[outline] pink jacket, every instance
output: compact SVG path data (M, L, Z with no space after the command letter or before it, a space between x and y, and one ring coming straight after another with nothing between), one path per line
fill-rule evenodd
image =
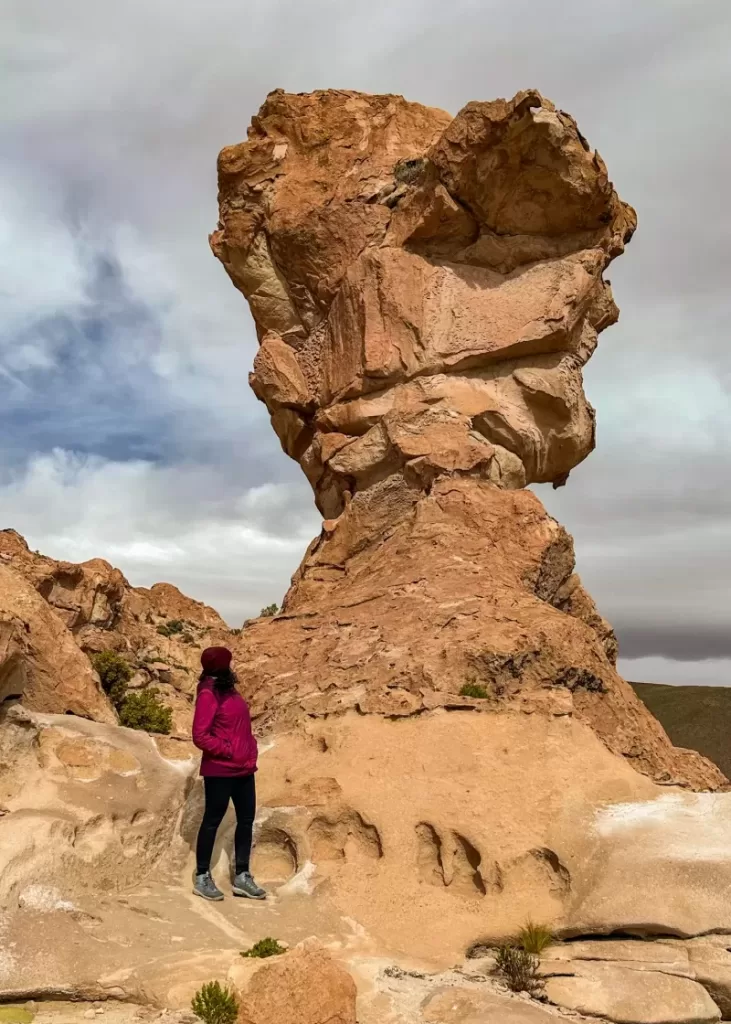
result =
M256 773L258 752L257 742L252 732L250 714L247 703L236 689L222 693L214 688L214 679L204 678L198 686L192 733L193 742L203 753L200 772L201 776L244 776Z

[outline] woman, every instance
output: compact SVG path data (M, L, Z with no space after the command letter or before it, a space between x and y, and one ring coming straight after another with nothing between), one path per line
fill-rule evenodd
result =
M198 686L193 725L193 743L203 752L200 773L204 780L205 809L197 840L197 863L194 893L208 900L222 900L224 896L213 880L210 867L217 832L232 799L236 812L234 895L263 900L267 893L256 884L250 872L250 859L254 819L256 810L255 773L257 769L257 744L252 732L249 707L236 688L236 677L231 669L232 653L224 647L213 647L202 651L201 662L203 670Z

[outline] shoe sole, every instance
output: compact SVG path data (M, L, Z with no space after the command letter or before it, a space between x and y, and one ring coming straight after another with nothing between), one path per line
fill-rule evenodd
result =
M194 894L208 901L215 902L224 900L224 895L222 894L218 896L209 896L201 892L194 888L192 891Z
M255 896L248 893L241 889L233 888L232 892L234 896L251 899L259 901L266 899L266 894L259 896Z

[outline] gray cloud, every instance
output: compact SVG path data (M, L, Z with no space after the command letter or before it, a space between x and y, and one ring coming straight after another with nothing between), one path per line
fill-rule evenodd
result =
M331 86L395 92L454 111L470 99L507 95L533 85L573 114L604 157L623 197L638 207L640 230L611 275L623 318L604 337L587 371L587 390L598 411L599 448L560 491L537 489L549 508L575 534L579 569L604 613L616 623L628 665L693 682L691 661L728 680L731 466L729 451L731 368L726 248L731 226L726 184L730 145L725 126L731 91L727 67L731 10L725 0L614 0L529 2L525 0L399 0L368 5L321 0L242 4L235 0L183 5L172 0L132 0L113 9L89 0L7 0L0 52L4 98L0 154L0 396L5 467L0 473L0 516L50 553L72 557L107 556L141 583L163 576L225 609L235 623L280 595L318 521L299 471L282 453L245 380L256 346L247 307L208 252L206 237L216 221L215 156L221 146L242 139L251 116L272 87L300 91Z

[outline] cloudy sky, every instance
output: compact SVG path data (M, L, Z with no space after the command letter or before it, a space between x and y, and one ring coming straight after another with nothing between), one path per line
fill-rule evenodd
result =
M455 112L469 99L490 99L535 86L572 114L605 159L620 193L638 209L640 230L610 274L623 317L604 336L586 374L587 393L598 411L598 449L560 491L538 488L549 509L575 534L579 572L619 634L626 676L654 681L731 684L731 341L729 163L731 4L724 0L388 0L207 0L54 0L0 0L0 526L14 526L44 553L74 560L105 556L141 586L164 578L216 606L235 625L281 595L319 521L300 470L286 459L246 381L256 344L247 306L208 251L207 235L216 223L215 158L221 146L244 139L247 125L268 91L340 87L396 93Z

